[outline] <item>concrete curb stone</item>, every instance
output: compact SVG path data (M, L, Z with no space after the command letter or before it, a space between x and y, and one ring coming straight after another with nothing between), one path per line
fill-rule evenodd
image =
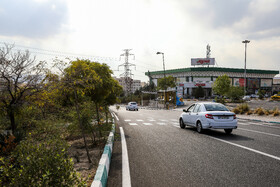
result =
M91 185L91 187L105 187L107 183L108 176L110 165L113 148L114 138L115 131L115 127L114 120L113 121L112 129L108 137L108 139L106 145L105 145L103 153L99 162L99 164L93 181Z

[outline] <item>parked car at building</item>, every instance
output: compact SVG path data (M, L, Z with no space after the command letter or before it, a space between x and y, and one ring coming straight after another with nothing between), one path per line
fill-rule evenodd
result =
M138 106L136 102L129 102L127 106L126 105L126 110L131 110L138 111Z
M205 103L201 102L193 104L187 109L184 109L182 114L181 114L179 119L180 127L185 129L186 125L196 127L198 132L200 133L205 129L224 129L224 130L227 134L231 134L232 130L237 128L237 121L235 113L229 111L223 104L210 102Z
M244 101L250 101L251 97L247 95L242 98Z

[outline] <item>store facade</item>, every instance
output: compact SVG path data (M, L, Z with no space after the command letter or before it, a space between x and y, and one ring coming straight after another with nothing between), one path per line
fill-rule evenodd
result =
M235 86L244 87L245 83L244 78L244 69L231 68L211 67L191 67L189 68L173 69L165 71L166 76L171 76L175 78L177 86L177 91L181 93L184 98L188 96L193 96L196 90L200 85L204 90L205 96L209 97L213 96L212 86L215 80L220 76L225 74L229 76L231 83L231 85ZM280 72L278 71L270 70L266 70L246 69L246 89L248 94L254 94L260 89L265 90L267 94L271 95L272 93L273 78ZM151 72L147 72L145 73L154 84L157 85L157 80L164 77L164 71L155 71Z

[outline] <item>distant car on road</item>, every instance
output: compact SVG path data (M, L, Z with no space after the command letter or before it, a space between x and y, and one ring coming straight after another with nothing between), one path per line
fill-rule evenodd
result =
M180 116L179 121L181 129L186 127L186 125L196 127L198 132L200 133L205 129L224 129L224 130L227 134L231 134L232 130L237 128L237 121L235 113L229 111L223 104L210 102L207 103L201 102L193 104L187 109L183 109L183 113Z
M138 111L138 106L136 102L129 102L127 106L126 105L126 110L131 110Z

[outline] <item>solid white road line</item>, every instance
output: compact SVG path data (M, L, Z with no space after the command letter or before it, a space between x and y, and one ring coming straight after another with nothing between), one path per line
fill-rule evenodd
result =
M268 133L259 131L252 130L240 128L237 129L240 130L241 130L253 132L263 134L273 136L280 137L280 135Z
M129 162L128 157L127 146L125 138L125 135L122 127L120 127L121 138L122 152L122 186L125 187L131 187L131 181L130 177Z
M226 143L234 146L248 150L262 155L275 159L279 161L280 161L280 157L279 157L265 153L254 149L250 148L237 144L224 140L217 138L209 136L208 137L225 143Z
M119 119L115 113L113 112L114 115L117 120L119 121Z

